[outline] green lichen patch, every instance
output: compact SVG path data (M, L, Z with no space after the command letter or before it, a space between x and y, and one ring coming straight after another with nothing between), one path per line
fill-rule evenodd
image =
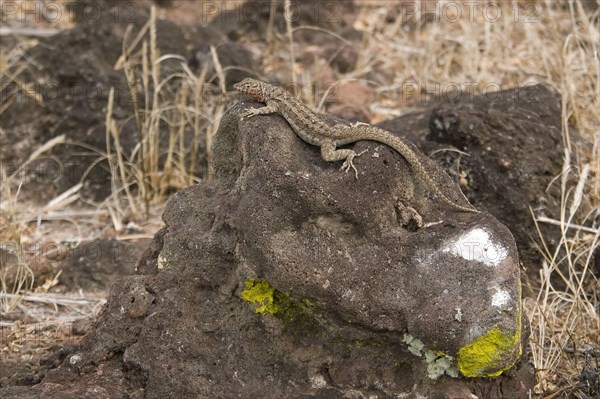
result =
M408 346L409 351L415 355L416 356L421 357L425 348L425 346L423 342L409 334L404 334L403 340Z
M434 379L434 380L445 374L454 378L458 377L458 371L454 363L454 358L450 356L446 355L444 351L427 349L422 341L409 334L404 334L403 340L408 346L409 351L416 356L423 357L426 365L429 378Z
M489 332L463 347L458 351L457 360L458 367L462 375L469 377L493 377L498 376L513 366L521 352L521 345L520 340L521 331L520 325L515 334L511 335L503 332L500 328L496 327L492 328Z
M435 353L431 351L429 352L435 356L426 356L427 371L428 377L434 380L445 374L451 377L456 378L458 377L458 371L453 361L453 358L449 356L438 356L434 354Z

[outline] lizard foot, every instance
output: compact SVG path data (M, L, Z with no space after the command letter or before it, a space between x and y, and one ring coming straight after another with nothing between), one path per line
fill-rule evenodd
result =
M355 174L355 178L358 179L357 169L355 167L352 160L356 155L351 155L353 156L349 156L344 162L341 168L343 170L347 173L350 169L351 168L353 169Z
M250 108L241 113L240 118L241 119L243 120L244 119L250 118L259 114L258 109L254 108Z
M357 170L353 163L353 159L356 157L360 156L367 152L370 149L368 148L358 153L353 152L348 155L341 168L343 170L347 173L350 169L353 169L355 174L355 178L358 179L358 175Z

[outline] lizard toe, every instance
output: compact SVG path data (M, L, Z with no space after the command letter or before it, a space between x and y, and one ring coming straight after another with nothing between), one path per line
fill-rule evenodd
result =
M344 162L341 168L343 170L347 173L348 173L350 169L353 169L354 171L355 176L358 180L358 175L357 170L353 163L352 158L354 158L354 156L351 158L349 158L345 161Z
M255 113L256 109L255 108L251 108L241 113L240 118L242 119L246 119L256 115Z
M356 157L360 156L364 154L369 151L370 147L368 147L368 148L364 150L357 154L356 153Z

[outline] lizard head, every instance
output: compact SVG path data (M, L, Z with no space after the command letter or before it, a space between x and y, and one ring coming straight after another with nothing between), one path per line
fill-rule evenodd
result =
M241 81L235 84L234 83L234 88L240 92L249 95L253 99L259 102L265 102L265 95L264 90L265 84L257 80L250 78L246 78Z

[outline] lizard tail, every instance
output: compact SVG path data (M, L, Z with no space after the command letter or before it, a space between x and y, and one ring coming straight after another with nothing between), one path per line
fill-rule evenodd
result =
M364 139L380 142L387 145L395 150L403 156L417 175L433 192L443 203L457 210L465 212L476 213L480 212L472 206L468 207L455 203L444 194L436 184L424 167L416 152L407 144L401 139L382 129L372 127L373 130L369 131L371 137ZM469 201L463 196L468 204Z

